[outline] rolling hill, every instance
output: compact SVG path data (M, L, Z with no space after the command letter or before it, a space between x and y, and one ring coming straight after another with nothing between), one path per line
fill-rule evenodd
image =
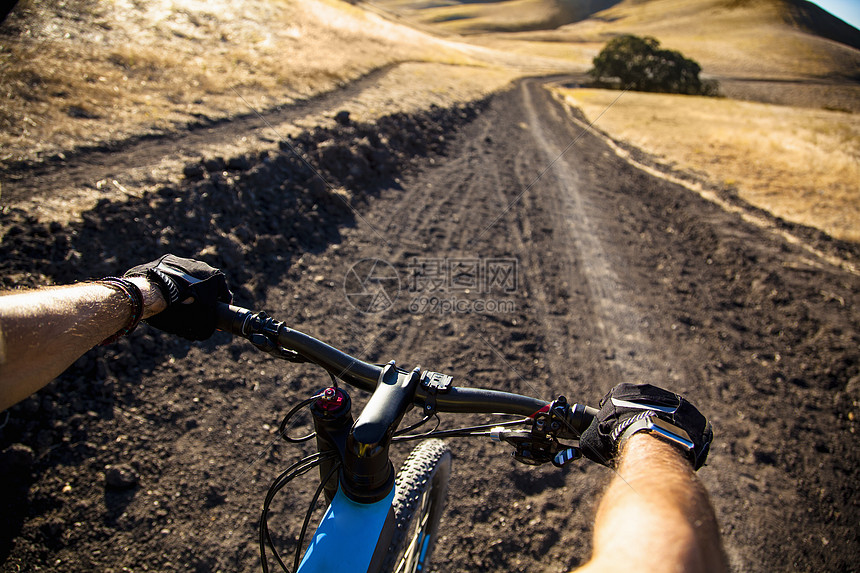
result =
M435 26L437 30L461 34L468 34L492 32L514 32L553 29L568 24L586 19L598 12L614 5L619 0L504 0L485 2L446 0L426 2L411 0L385 0L372 3L401 15L414 23Z
M468 34L473 42L499 47L512 40L553 44L571 44L568 49L594 48L610 38L623 33L655 36L667 47L680 50L701 62L707 73L724 76L781 79L804 77L857 80L860 67L860 31L805 0L642 0L567 2L552 0L504 0L497 2L419 2L411 0L381 0L373 5L382 6L403 18L446 33Z

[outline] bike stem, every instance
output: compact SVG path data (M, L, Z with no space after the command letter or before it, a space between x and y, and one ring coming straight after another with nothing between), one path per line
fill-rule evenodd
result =
M331 503L337 491L339 482L338 476L332 473L334 466L343 458L346 445L346 440L354 421L351 411L351 400L348 394L339 388L329 387L323 392L323 396L312 404L310 409L313 419L315 429L317 448L320 453L337 452L337 458L331 458L321 463L319 469L320 479L324 480L331 475L324 487L324 492L327 503Z
M352 424L349 399L343 390L330 388L325 391L333 396L325 396L316 401L312 407L318 446L321 452L338 450L343 461L339 476L340 485L347 497L358 503L373 503L385 498L394 487L395 473L389 454L393 434L406 412L412 409L420 372L418 368L410 372L397 368L393 361L383 367L376 389L357 420ZM333 498L338 483L327 483L325 487L327 500ZM320 467L321 479L332 469L330 464L326 467Z
M372 503L385 498L394 486L395 473L388 454L394 431L407 411L413 407L414 396L419 377L419 369L408 372L396 368L392 360L383 368L377 387L352 429L347 439L342 475L343 479L342 486L347 496L355 502Z

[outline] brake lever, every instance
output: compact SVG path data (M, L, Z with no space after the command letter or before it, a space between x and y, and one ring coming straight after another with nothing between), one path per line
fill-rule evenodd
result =
M261 351L280 359L295 363L300 363L309 362L306 358L294 351L290 350L278 345L265 334L259 333L255 333L248 336L248 339L254 347Z
M512 457L523 464L537 466L546 463L551 463L555 466L560 468L581 457L579 449L573 446L562 444L557 441L534 436L530 431L513 431L500 428L491 431L492 438L497 441L503 441L514 446L515 451L511 453Z
M581 454L578 447L562 444L553 438L548 438L539 431L536 435L534 430L512 430L501 427L496 427L489 432L494 441L505 442L514 446L515 450L511 455L515 459L523 464L536 466L546 463L550 463L560 468L569 463L580 458Z
M515 450L512 455L517 461L529 465L540 465L546 463L551 463L559 468L581 457L580 448L560 443L557 438L564 426L564 421L570 406L562 395L545 409L535 414L532 419L532 426L530 430L512 430L501 427L494 428L489 432L494 441L503 441L514 446Z

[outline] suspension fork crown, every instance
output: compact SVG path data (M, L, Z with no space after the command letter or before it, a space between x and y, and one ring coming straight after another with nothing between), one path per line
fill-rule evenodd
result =
M351 400L348 394L339 388L330 387L323 391L323 395L312 404L310 409L312 414L316 437L317 446L320 453L333 452L337 453L337 457L323 462L319 465L320 479L324 480L330 474L332 469L344 456L348 434L354 422L351 410ZM324 485L324 491L327 502L331 502L337 492L339 480L336 472Z

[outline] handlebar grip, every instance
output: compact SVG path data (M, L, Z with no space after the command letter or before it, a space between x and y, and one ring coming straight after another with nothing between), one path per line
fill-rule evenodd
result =
M570 427L574 429L576 433L576 438L589 427L600 410L589 406L577 404L571 411L571 419L568 420Z
M248 309L224 303L216 303L216 329L240 336L244 334L243 330L246 320L253 314Z

